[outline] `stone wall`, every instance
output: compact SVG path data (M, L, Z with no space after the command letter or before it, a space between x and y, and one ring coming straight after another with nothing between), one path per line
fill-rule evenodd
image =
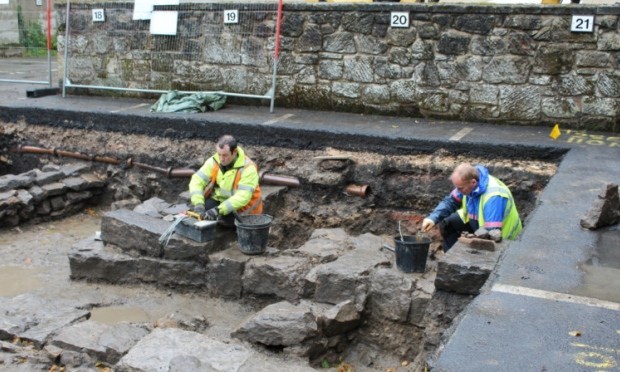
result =
M5 175L0 177L0 227L11 227L25 221L35 222L63 217L81 211L99 195L103 192L106 182L90 171L91 165L75 163L62 166L48 165L44 166L42 170L36 169L29 172L17 175Z
M559 123L566 127L618 131L620 116L620 37L619 26L620 6L490 6L403 4L310 4L287 4L284 9L276 104L280 106L361 112L369 112L484 122L547 125ZM104 4L83 5L72 19L71 28L79 27L83 33L71 41L70 70L81 70L71 82L89 84L112 84L124 81L132 87L157 88L163 75L173 80L173 87L264 94L269 86L270 70L253 67L255 58L233 48L238 42L205 34L213 29L213 18L193 16L180 6L178 34L165 51L150 52L157 46L158 38L148 34L148 27L140 27L141 34L124 32L131 26L131 6L110 11L107 34L92 26L90 9ZM572 14L595 14L594 33L570 32ZM390 11L410 11L410 28L390 28ZM191 44L202 47L203 60L184 61L183 48ZM218 49L223 55L239 55L235 60L207 58ZM273 18L264 17L264 27L273 27ZM200 27L187 27L188 22L198 22ZM64 17L61 7L58 15Z

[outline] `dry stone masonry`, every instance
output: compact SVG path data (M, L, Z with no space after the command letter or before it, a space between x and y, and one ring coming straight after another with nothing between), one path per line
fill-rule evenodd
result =
M382 113L489 122L526 124L559 123L566 127L617 131L620 106L620 39L618 6L593 6L565 7L396 4L298 4L285 5L282 27L280 64L278 69L277 104L290 107ZM245 47L253 38L229 34L210 16L197 16L212 11L216 18L221 5L203 4L200 9L179 5L179 32L170 43L167 36L149 35L147 27L138 27L131 20L132 7L122 3L77 4L72 14L71 28L80 34L70 40L70 71L76 70L73 83L115 86L124 82L134 87L161 89L162 81L169 81L173 87L188 87L198 90L221 90L265 95L270 83L270 69L255 68L255 57ZM594 32L571 32L572 14L594 15ZM390 11L409 11L411 25L407 28L390 27ZM107 34L91 21L91 8L106 8ZM272 17L250 19L268 29L274 26ZM180 58L188 48L201 57L190 61ZM58 7L58 16L64 19L64 4ZM59 47L64 49L64 35L59 33Z
M106 180L91 171L91 165L84 163L76 163L61 166L51 165L46 165L41 170L37 169L18 175L9 174L0 177L0 226L5 227L15 226L24 221L40 221L61 218L82 210L88 205L95 204L99 195L104 191Z

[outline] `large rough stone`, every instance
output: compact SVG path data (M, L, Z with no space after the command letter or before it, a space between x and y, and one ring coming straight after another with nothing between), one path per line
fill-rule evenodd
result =
M303 286L305 282L303 279L310 269L309 265L310 259L302 257L278 256L280 257L256 257L246 263L243 278L243 292L261 296L274 296L285 299L290 301L294 301L300 298L304 291Z
M353 244L348 235L342 228L335 228L333 229L318 229L314 230L309 239L300 247L296 251L304 255L315 259L321 263L330 262L335 260L346 251L353 249Z
M340 32L325 37L323 43L323 47L324 51L329 52L345 53L350 54L356 52L356 48L355 44L354 35L348 32Z
M66 202L70 204L75 204L88 199L92 197L93 195L90 191L84 190L85 191L77 192L68 192L66 195Z
M534 88L506 86L501 88L500 89L500 111L507 118L513 119L530 120L539 118L541 111L541 95L538 88Z
M207 288L210 294L215 297L219 297L236 299L242 297L243 281L242 277L246 262L252 258L242 253L237 247L233 247L216 253L209 256L209 262L207 265Z
M344 30L354 33L366 34L370 34L372 31L372 27L374 23L374 15L371 13L355 12L351 12L343 15L341 26Z
M372 82L374 73L373 68L373 57L356 57L352 59L345 59L344 64L344 73L343 77L344 79L356 82Z
M50 197L64 194L66 189L65 185L62 183L58 182L54 182L54 183L47 184L42 186L41 188L43 189L45 197Z
M38 170L34 170L35 184L40 186L58 181L65 177L64 173L60 171L53 171L43 172Z
M63 165L60 167L60 171L67 177L69 177L77 175L82 172L90 170L92 168L92 164L90 163L83 162L81 163L72 163Z
M572 96L591 95L594 91L594 85L591 79L574 73L570 73L561 76L557 78L557 85L555 85L556 91L561 95L568 96Z
M600 93L605 97L613 97L617 98L620 97L620 74L617 72L613 73L601 73L598 80L597 84L597 88Z
M475 55L490 56L500 55L505 53L507 47L506 42L503 38L495 36L476 36L472 38L471 47L471 53Z
M577 102L575 98L565 97L556 98L552 97L544 97L542 100L542 110L543 114L549 117L556 118L571 118L576 116L579 111L579 107Z
M245 347L235 343L225 343L211 338L198 333L186 331L174 328L157 328L138 342L117 364L117 368L122 371L169 371L171 363L176 357L183 356L196 359L200 360L201 370L218 372L233 371L239 371L253 353Z
M387 40L388 44L393 46L400 47L408 47L412 45L416 39L416 34L414 29L410 28L405 29L403 28L390 28L387 33Z
M437 274L435 280L435 287L441 290L464 294L478 294L480 289L485 283L496 264L501 251L489 251L470 248L459 242L457 242L438 262Z
M430 42L426 42L422 40L416 40L413 44L411 48L411 57L415 60L427 60L432 59L434 54L433 51L433 44Z
M389 265L389 260L379 250L382 243L382 239L371 234L363 234L354 243L354 249L346 253L335 261L316 266L309 273L306 277L310 285L315 287L314 299L319 302L337 304L344 301L351 300L358 306L363 307L365 303L371 273L376 267Z
M534 73L554 75L564 74L570 71L574 61L574 53L563 48L557 47L542 47L538 49L532 69Z
M86 187L87 189L96 188L101 188L105 186L106 182L100 178L96 175L91 173L84 173L86 174L81 174L80 177L84 179L87 183Z
M303 30L302 34L299 38L297 42L297 51L302 52L316 52L321 50L322 44L322 34L319 26L315 25L307 25Z
M78 191L85 190L88 186L88 182L84 179L81 177L70 177L62 180L62 183L69 189L74 191Z
M408 316L408 322L417 326L424 326L423 321L429 304L432 298L432 294L430 294L420 290L421 291L415 291L412 295L409 313Z
M146 283L175 288L205 288L208 276L206 266L198 262L166 260L147 257L133 257L119 252L118 248L108 245L104 247L102 243L89 238L74 245L69 253L69 261L72 279L83 279L97 281L103 281L116 284L137 283Z
M387 51L388 47L386 43L380 39L374 36L370 35L356 35L355 39L357 47L356 49L363 53L375 55L382 55Z
M322 60L319 64L319 69L318 74L320 78L324 79L333 80L337 80L341 78L343 74L344 69L344 65L343 61L337 60Z
M521 84L527 81L530 65L527 59L522 57L506 56L499 56L492 59L483 69L482 77L485 82L494 83L498 83Z
M437 52L448 55L456 55L465 54L469 47L470 41L470 37L466 34L454 31L449 31L442 34L437 45Z
M332 86L332 91L334 95L342 97L351 98L356 98L360 96L360 84L356 83L352 83L334 82ZM334 174L335 177L328 177L324 174L319 174L311 176L310 181L314 183L329 184L339 184L342 179L344 178L344 174Z
M52 339L52 344L67 350L71 350L79 352L85 352L96 360L105 362L111 364L116 364L138 341L149 333L147 330L139 326L126 323L121 323L113 325L109 325L93 321L86 321L63 329Z
M25 294L10 298L4 298L0 303L0 339L11 339L15 337L32 342L38 349L55 333L73 323L84 320L88 317L89 311L78 308L86 304L64 300L48 300L29 294Z
M173 234L165 248L160 245L159 238L172 224L161 219L151 217L125 209L120 209L104 214L101 225L101 236L104 242L112 244L131 254L138 254L158 258L165 258L175 260L196 260L200 262L207 262L209 253L213 252L216 246L215 240L204 243L198 243L177 235Z
M369 299L371 312L373 316L398 322L406 322L408 318L412 299L412 294L415 287L415 278L410 275L403 274L394 269L383 268L376 271L372 277L371 282Z
M610 60L610 54L607 52L595 51L587 50L585 51L577 51L575 64L579 67L608 67Z
M620 104L617 99L611 98L585 97L583 99L583 107L582 109L584 114L602 116L608 116L615 117L619 108Z
M355 305L352 301L345 301L316 314L318 323L323 334L329 337L350 331L358 327L361 322L361 316Z
M33 184L34 180L33 178L25 175L16 175L8 174L0 177L0 192L2 192L13 189L22 188L28 188Z
M470 93L470 102L474 103L489 104L494 105L498 104L499 90L495 85L476 85L471 88Z
M607 184L602 189L590 210L586 214L580 221L581 226L588 229L597 229L603 227L612 225L620 221L620 198L618 184Z
M467 15L458 16L455 21L454 26L457 29L461 31L486 35L492 30L495 24L495 16L490 16L486 14L465 14Z
M609 32L610 33L605 33L599 36L598 47L599 50L608 51L616 51L620 50L620 36L616 31L615 33Z
M242 324L232 333L232 336L254 343L258 343L271 346L292 346L300 344L305 340L318 335L318 325L310 303L303 301L298 306L285 301L270 305L264 308Z

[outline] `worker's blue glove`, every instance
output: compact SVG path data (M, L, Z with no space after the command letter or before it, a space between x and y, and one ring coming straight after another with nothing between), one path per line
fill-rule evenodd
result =
M215 208L210 209L204 213L204 218L207 220L215 220L218 218L219 214L217 207L213 207Z
M192 207L193 211L197 213L198 215L202 217L205 214L206 210L204 204L198 204Z

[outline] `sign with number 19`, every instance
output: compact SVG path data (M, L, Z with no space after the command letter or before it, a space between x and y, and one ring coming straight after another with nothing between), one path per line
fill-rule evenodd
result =
M235 24L239 23L238 16L238 10L224 10L224 24Z

